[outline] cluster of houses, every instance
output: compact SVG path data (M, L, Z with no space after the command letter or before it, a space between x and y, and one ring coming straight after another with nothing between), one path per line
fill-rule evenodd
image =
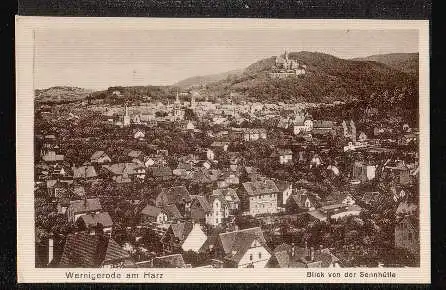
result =
M278 267L282 268L339 267L343 264L329 249L322 247L309 247L305 244L282 244L270 249L262 227L239 228L235 218L246 216L261 219L268 216L301 215L312 221L322 222L360 215L363 210L380 201L382 193L371 192L362 195L334 192L322 195L297 183L266 176L258 168L245 165L243 154L229 150L232 142L253 142L270 139L270 131L262 127L244 128L224 127L220 130L206 132L213 142L207 148L196 148L194 153L176 157L172 166L167 149L149 153L130 149L123 153L118 163L104 150L96 150L83 164L67 166L55 135L47 135L43 137L39 161L36 165L36 188L42 189L49 201L57 203L57 213L65 216L67 221L76 225L76 231L64 237L52 236L43 241L35 240L44 247L42 265L69 267L193 267L186 263L182 253L191 252L208 257L201 267ZM354 120L345 120L340 124L326 120L316 120L294 108L290 116L280 119L277 125L278 130L287 130L295 139L283 146L272 146L271 165L284 169L297 165L348 179L352 187L385 179L397 184L392 198L399 203L395 233L395 247L407 249L414 254L420 251L416 220L416 205L407 201L408 189L417 182L419 168L418 161L409 163L399 159L356 158L349 164L339 165L336 159L328 158L322 140L340 134L349 141L338 154L352 151L365 152L376 156L393 149L378 145L363 132L357 133ZM126 249L113 240L113 213L104 211L99 197L89 195L86 185L98 182L109 184L156 184L160 187L152 193L153 197L135 208L138 219L138 228L155 232L162 247L147 261L136 261L132 255L132 249ZM134 127L132 137L146 143L144 126L153 126L162 121L174 122L191 134L201 132L195 121L185 119L185 108L192 109L199 117L205 115L203 111L214 114L211 124L227 125L228 116L239 116L243 113L273 112L283 109L276 104L270 107L265 104L233 105L205 106L205 102L196 102L193 96L188 104L181 103L178 94L175 103L165 108L166 114L160 116L137 114L131 115L126 105L123 115L110 121L120 127ZM417 142L417 135L406 126L399 145ZM277 62L285 69L299 69L286 55ZM306 150L308 144L320 146L319 150ZM375 137L386 133L385 128L378 128ZM197 189L196 184L206 185ZM164 106L158 105L157 110L161 110ZM228 166L216 166L223 163Z

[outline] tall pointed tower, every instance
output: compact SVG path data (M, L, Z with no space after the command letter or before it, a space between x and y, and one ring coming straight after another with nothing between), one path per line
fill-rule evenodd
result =
M179 92L177 90L176 95L175 105L176 104L180 104L179 96Z
M123 119L123 125L125 126L129 126L130 124L130 116L128 110L127 103L125 106L125 113Z
M196 103L195 102L195 95L193 92L191 95L190 106L192 109L195 108Z

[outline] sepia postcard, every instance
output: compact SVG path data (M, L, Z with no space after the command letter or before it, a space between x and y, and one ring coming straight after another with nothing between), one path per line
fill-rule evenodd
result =
M16 16L17 144L17 269L19 282L98 283L165 282L310 283L430 283L429 74L429 21L338 20L96 18L22 17Z

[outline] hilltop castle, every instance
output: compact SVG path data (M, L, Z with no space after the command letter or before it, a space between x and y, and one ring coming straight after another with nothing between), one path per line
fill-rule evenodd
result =
M295 60L289 58L289 55L287 51L285 51L284 54L277 56L275 60L275 65L269 75L270 75L271 78L283 78L291 76L295 76L304 75L306 72L306 65L301 64Z

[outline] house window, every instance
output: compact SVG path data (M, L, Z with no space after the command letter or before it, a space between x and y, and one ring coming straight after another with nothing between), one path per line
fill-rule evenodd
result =
M253 255L251 253L250 255L250 261L254 260L253 259Z
M262 256L260 251L258 254L259 259L261 259Z

